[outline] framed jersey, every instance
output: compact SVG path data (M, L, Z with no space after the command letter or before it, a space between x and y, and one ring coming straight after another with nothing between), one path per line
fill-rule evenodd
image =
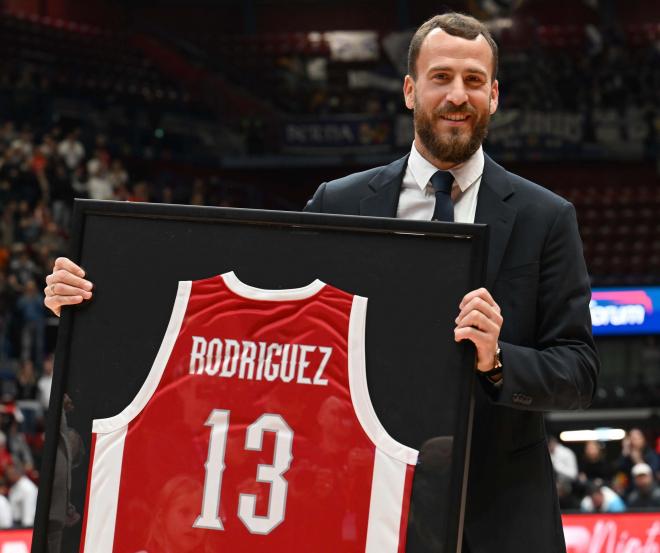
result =
M470 440L474 354L470 346L453 342L453 324L462 295L483 283L487 234L484 226L236 209L76 201L72 258L81 264L96 287L93 301L63 312L32 552L143 553L234 551L384 553L460 551Z

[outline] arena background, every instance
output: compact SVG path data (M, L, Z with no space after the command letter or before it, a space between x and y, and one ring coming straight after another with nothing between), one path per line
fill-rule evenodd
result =
M621 496L620 502L606 492L606 503L638 514L564 519L570 553L606 551L610 544L632 548L659 544L660 523L655 509L643 514L631 504L631 464L640 459L652 467L655 486L660 475L660 244L659 130L660 126L660 3L654 0L460 0L445 2L402 0L235 0L140 1L0 0L0 401L0 493L9 496L14 485L8 465L23 466L28 479L37 484L58 320L43 308L42 285L57 255L66 254L73 197L300 210L320 182L397 159L411 147L413 125L400 93L411 31L431 15L453 8L487 21L500 46L500 104L484 149L509 169L555 191L575 203L594 292L592 311L603 366L594 405L588 412L550 413L547 418L548 433L560 439L554 456L561 503L567 514L588 510L600 483ZM3 534L15 545L29 535ZM31 524L28 517L14 523L15 528Z

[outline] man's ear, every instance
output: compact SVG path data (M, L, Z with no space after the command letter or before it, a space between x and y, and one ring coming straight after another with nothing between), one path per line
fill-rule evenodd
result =
M411 110L415 108L415 91L414 89L415 83L413 79L410 75L406 75L404 79L403 87L403 91L406 107Z
M499 84L497 80L492 83L491 90L490 113L492 116L496 111L498 107L499 103Z

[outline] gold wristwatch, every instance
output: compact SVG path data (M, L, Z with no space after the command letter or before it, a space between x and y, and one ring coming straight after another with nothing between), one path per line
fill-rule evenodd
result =
M482 374L490 380L495 376L499 375L503 372L502 370L501 349L498 344L497 349L494 355L494 368Z

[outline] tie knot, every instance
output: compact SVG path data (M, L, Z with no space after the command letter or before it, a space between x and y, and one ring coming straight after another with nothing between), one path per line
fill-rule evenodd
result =
M450 195L454 179L453 175L448 171L437 170L432 176L430 180L433 188L436 192L441 192Z

